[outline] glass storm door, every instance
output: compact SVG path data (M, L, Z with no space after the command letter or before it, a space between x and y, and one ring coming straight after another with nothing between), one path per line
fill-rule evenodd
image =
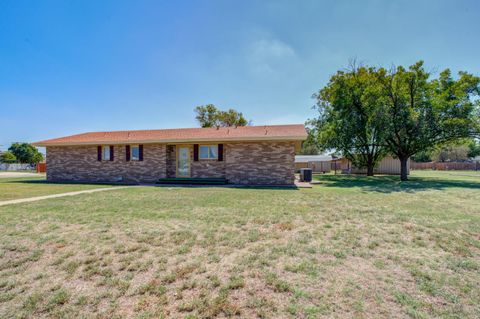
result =
M188 147L178 147L177 160L177 177L190 177L190 148Z

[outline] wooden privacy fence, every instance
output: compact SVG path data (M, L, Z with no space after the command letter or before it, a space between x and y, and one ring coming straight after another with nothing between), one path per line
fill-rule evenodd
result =
M36 166L37 172L38 173L45 173L46 171L46 163L37 163L37 168Z
M424 163L411 161L410 168L414 170L480 170L480 162L428 162Z
M411 169L414 170L429 170L434 169L434 162L419 162L411 161Z

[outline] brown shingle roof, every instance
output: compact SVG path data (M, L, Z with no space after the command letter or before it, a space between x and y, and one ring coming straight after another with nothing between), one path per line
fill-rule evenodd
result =
M297 124L295 125L248 126L240 127L199 128L168 129L99 132L91 132L46 140L32 143L37 146L73 145L112 144L143 143L164 143L187 142L218 141L237 141L288 140L297 141L306 139L307 135L305 128L303 124Z

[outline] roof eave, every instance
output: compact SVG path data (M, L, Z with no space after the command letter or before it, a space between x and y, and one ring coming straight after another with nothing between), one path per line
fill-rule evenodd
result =
M76 142L57 142L41 141L32 143L32 145L40 147L54 146L58 146L99 145L103 144L114 145L139 144L152 144L185 143L208 142L230 142L253 141L303 141L307 139L307 135L303 135L301 136L289 136L267 137L255 137L247 138L243 137L235 138L199 138L194 140L192 139L173 139L151 140L139 140L117 141L110 141Z

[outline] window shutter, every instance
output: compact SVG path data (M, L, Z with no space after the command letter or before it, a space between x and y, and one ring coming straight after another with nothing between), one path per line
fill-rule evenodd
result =
M222 144L218 144L218 161L223 161L224 150L223 146L225 145Z
M139 161L143 161L143 145L139 145Z
M97 160L100 161L102 160L102 146L97 146Z
M112 144L110 147L110 161L113 161L114 159L114 147Z
M198 144L194 144L194 161L198 161L199 159L199 146Z
M126 145L126 161L130 161L130 145Z

